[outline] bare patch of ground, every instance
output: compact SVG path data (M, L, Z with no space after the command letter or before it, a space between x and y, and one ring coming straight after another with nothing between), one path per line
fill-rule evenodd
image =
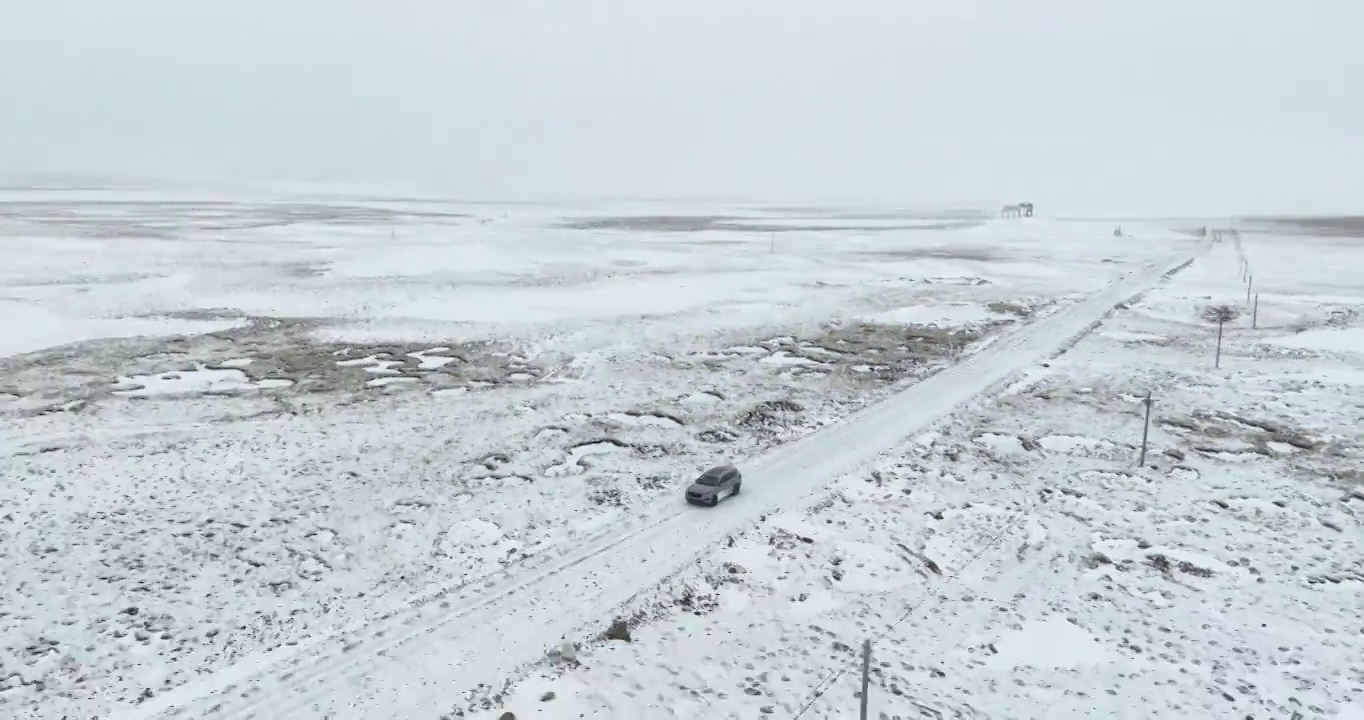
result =
M930 212L902 209L876 209L819 205L812 204L803 206L771 205L750 206L748 210L794 218L833 218L847 220L910 220L943 219L958 221L981 221L994 218L994 213L971 209L937 210Z
M998 260L999 254L987 247L930 247L892 251L870 251L862 254L873 258L899 261L929 258L934 259L963 260L979 262L988 262Z
M566 229L685 233L705 231L725 231L753 233L815 232L875 232L948 229L978 225L979 221L947 221L931 224L918 223L908 224L864 225L831 223L787 224L765 223L756 218L720 215L679 216L665 215L643 215L639 216L602 216L568 220L558 226Z
M851 379L860 384L867 382L886 383L923 375L931 369L957 357L971 346L1010 321L1000 321L982 325L956 328L915 325L887 325L865 322L829 323L814 333L767 339L752 345L734 345L721 350L696 353L683 357L681 362L712 367L731 367L737 363L753 364L784 376L827 375Z
M365 227L415 220L434 221L459 221L469 218L468 214L431 208L398 208L359 204L281 203L259 203L228 201L191 201L83 200L66 198L58 200L33 200L11 201L0 204L0 218L10 218L88 237L131 237L148 238L173 237L185 230L234 230L286 226L300 223Z
M692 353L672 361L686 368L699 367L725 374L738 372L787 383L772 386L766 397L737 407L728 403L712 408L722 398L697 392L678 401L684 412L700 413L690 421L698 442L739 455L804 435L854 406L894 390L900 382L919 380L956 361L961 355L1002 326L1012 323L1013 319L960 328L874 324L865 322L827 323L815 331L738 343L719 350Z
M1020 318L1028 318L1033 316L1037 312L1039 308L1034 305L1024 303L999 301L999 302L988 303L987 307L991 312L1002 315L1013 315Z
M0 359L0 372L6 379L4 393L27 400L25 408L38 411L75 400L93 402L130 389L128 378L145 377L159 379L169 373L189 374L228 369L240 372L254 387L292 394L389 389L406 384L435 389L483 389L506 385L526 386L543 380L550 370L507 345L485 342L351 344L318 341L312 333L321 323L306 318L254 318L244 327L205 335L165 338L140 338L101 340L13 358ZM218 311L204 310L193 314L206 318L223 317Z
M1266 217L1246 218L1257 230L1271 234L1308 234L1347 237L1364 238L1364 216L1336 216L1332 217Z

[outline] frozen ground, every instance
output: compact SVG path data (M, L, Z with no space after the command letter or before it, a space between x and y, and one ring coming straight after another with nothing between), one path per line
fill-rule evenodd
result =
M370 201L214 203L16 194L0 207L8 261L0 270L4 357L0 357L0 550L6 570L0 620L0 715L63 717L148 707L197 676L220 680L261 666L264 651L312 646L318 638L457 593L533 575L653 519L687 512L674 503L685 477L710 462L744 459L812 431L987 346L1001 330L1055 317L1081 298L1193 246L1185 234L1127 224L1128 239L1095 224L799 209L610 207L591 209Z
M826 494L730 536L705 560L657 593L621 609L630 641L586 637L569 660L554 660L469 713L469 717L564 718L855 718L860 643L873 639L871 718L1364 718L1364 404L1364 291L1354 277L1364 255L1358 239L1246 234L1245 253L1261 287L1258 328L1253 330L1235 249L1227 242L1111 319L1061 357L1019 379L994 401L921 434L868 470L843 477ZM1198 317L1207 305L1226 303L1247 313L1228 327L1220 370L1213 368L1215 331ZM1146 392L1155 400L1147 464L1137 466Z

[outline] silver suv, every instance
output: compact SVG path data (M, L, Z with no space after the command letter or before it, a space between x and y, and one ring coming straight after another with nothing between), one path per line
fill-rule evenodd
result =
M688 503L711 506L715 506L722 499L738 495L741 489L742 477L739 471L731 465L723 465L709 469L695 480L686 490L686 499Z

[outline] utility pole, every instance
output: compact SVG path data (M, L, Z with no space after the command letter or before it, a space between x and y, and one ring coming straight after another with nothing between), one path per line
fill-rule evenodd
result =
M1148 448L1149 431L1153 404L1152 394L1149 389L1143 402L1145 406L1145 420L1138 465L1140 467L1144 466Z
M1220 368L1220 354L1222 343L1224 320L1219 319L1218 324L1218 329L1215 360L1215 369Z
M859 716L860 720L867 720L868 716L868 700L870 676L871 639L865 639L863 647L863 656L860 699L860 712Z

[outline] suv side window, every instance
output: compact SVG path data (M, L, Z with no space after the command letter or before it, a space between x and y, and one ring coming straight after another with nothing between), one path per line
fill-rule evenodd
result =
M727 483L732 482L736 479L737 475L737 470L732 469L725 472L723 476L723 481Z

